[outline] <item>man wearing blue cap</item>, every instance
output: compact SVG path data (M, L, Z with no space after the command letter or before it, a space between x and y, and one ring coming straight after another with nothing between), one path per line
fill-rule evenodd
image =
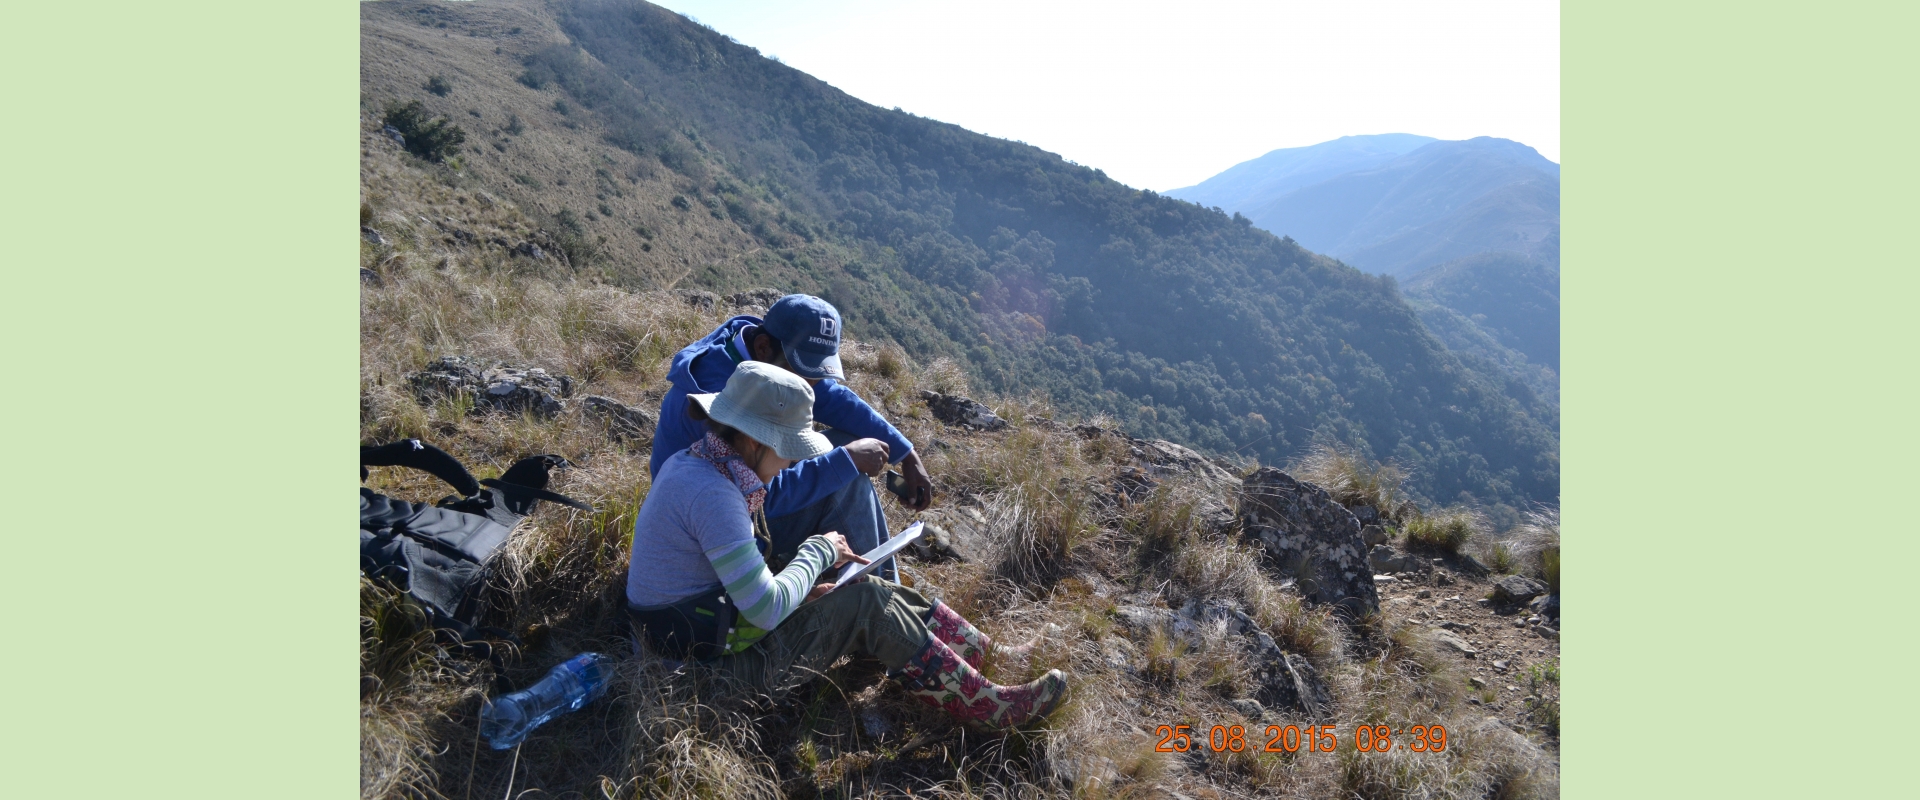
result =
M844 378L838 354L842 318L830 303L809 295L795 294L782 297L769 308L764 319L748 315L734 316L707 336L676 353L668 377L671 387L662 401L649 470L656 475L667 459L698 441L706 433L702 422L688 412L688 395L721 392L739 364L750 359L782 367L814 385L813 419L830 427L825 436L838 447L824 455L799 462L778 474L769 484L764 509L774 557L793 552L807 537L838 530L855 553L867 553L890 535L869 476L878 475L889 462L900 464L908 492L908 507L921 511L931 504L931 481L910 441L839 380ZM881 577L893 581L895 573L891 560L879 570Z

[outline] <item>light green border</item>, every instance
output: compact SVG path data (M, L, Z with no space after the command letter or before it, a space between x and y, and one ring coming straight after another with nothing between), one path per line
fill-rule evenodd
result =
M4 157L0 321L5 336L4 447L6 643L0 767L7 797L351 798L358 793L355 555L346 538L357 435L357 4L229 2L13 3L6 12Z
M1564 6L1563 476L1566 571L1564 794L1570 798L1912 797L1908 729L1914 717L1914 483L1915 207L1913 3L1802 4L1607 2Z

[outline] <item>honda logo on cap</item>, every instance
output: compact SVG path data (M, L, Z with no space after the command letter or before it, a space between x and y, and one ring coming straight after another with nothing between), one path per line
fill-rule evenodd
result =
M837 338L839 325L838 321L830 317L820 317L820 333L822 337Z

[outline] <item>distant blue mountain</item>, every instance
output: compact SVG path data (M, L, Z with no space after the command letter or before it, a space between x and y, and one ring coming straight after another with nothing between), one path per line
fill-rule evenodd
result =
M1210 207L1220 207L1229 211L1240 211L1270 202L1289 192L1347 173L1371 169L1384 165L1405 154L1437 140L1431 137L1400 133L1350 136L1306 147L1277 149L1255 159L1238 164L1194 186L1168 191L1164 195Z
M1506 251L1558 265L1559 167L1522 143L1488 137L1449 142L1398 134L1374 137L1348 137L1312 147L1283 150L1237 166L1197 186L1168 194L1184 199L1219 198L1210 203L1245 215L1258 226L1367 271L1406 277L1435 265L1485 252ZM1338 174L1325 175L1319 165L1362 164ZM1390 157L1389 149L1416 145Z

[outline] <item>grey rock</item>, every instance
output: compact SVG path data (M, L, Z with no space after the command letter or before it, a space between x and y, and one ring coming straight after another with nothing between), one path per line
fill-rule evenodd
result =
M1147 636L1158 630L1193 649L1203 645L1203 630L1216 628L1226 634L1247 654L1257 688L1255 698L1264 709L1291 709L1321 719L1331 712L1332 694L1312 664L1299 654L1286 653L1254 620L1241 610L1219 600L1189 601L1178 611L1160 607L1128 603L1117 606L1113 614L1121 625L1137 636ZM1111 662L1121 655L1109 652L1106 657Z
M1421 599L1428 599L1433 595L1430 589L1420 589L1416 594L1416 598Z
M1373 546L1368 552L1367 560L1370 568L1377 572L1416 572L1426 569L1426 562L1419 558L1399 551L1388 545L1382 544Z
M1518 606L1546 592L1545 584L1527 577L1516 575L1506 575L1494 580L1492 600L1501 606Z
M728 295L725 299L728 304L736 308L755 308L764 310L786 294L778 290L764 287L747 290Z
M704 311L710 311L717 307L720 301L719 296L710 291L682 289L674 291L688 306Z
M1135 664L1139 659L1138 648L1125 638L1117 636L1110 636L1101 641L1102 658L1108 666L1114 669L1122 671L1131 671L1135 668Z
M1263 718L1265 714L1265 709L1257 700L1249 698L1231 700L1229 704L1250 721L1257 721Z
M922 516L929 523L925 537L915 545L915 557L933 563L950 560L964 562L983 562L993 554L992 541L989 535L990 523L977 511L968 507L942 509Z
M1378 524L1363 524L1362 531L1362 539L1364 544L1370 547L1387 544L1389 539L1384 527Z
M404 135L395 127L391 125L384 125L381 133L402 148L406 146Z
M364 268L360 268L360 279L362 283L377 286L382 284L382 280L379 274L370 269Z
M1437 626L1445 629L1460 632L1474 632L1475 630L1472 625L1455 621L1444 621Z
M922 537L911 545L909 550L916 559L929 563L966 562L978 560L981 554L974 548L960 542L960 537L946 528L929 522L924 529Z
M1225 493L1239 489L1243 483L1238 477L1187 447L1165 440L1133 440L1140 451L1140 455L1147 463L1149 472L1162 479L1176 475L1182 475L1198 479L1204 486L1216 492Z
M1072 431L1086 439L1095 439L1112 432L1107 429L1097 425L1091 424L1082 424L1073 426Z
M1170 609L1152 606L1120 605L1115 608L1113 613L1117 621L1124 627L1138 634L1149 634L1152 630L1172 631L1175 613Z
M1560 598L1558 593L1543 595L1534 599L1529 605L1539 615L1548 620L1558 622L1560 615Z
M1438 572L1435 577L1436 583L1443 586L1449 586L1453 584L1454 580L1451 575L1445 572Z
M1478 677L1468 677L1468 684L1475 689L1485 689L1487 685L1486 681Z
M1505 660L1496 660L1491 663L1495 670L1505 672L1509 667L1509 661Z
M1318 486L1302 482L1276 468L1262 467L1247 478L1243 484L1238 521L1245 536L1261 544L1269 564L1283 576L1295 578L1303 595L1309 602L1337 606L1355 617L1379 613L1379 599L1356 518Z
M589 395L582 398L581 405L583 413L606 428L609 438L615 441L629 441L646 442L651 440L655 425L655 418L643 409L629 406L611 398L595 395Z
M1534 633L1542 638L1550 640L1557 640L1559 637L1559 632L1553 628L1544 625L1538 626L1531 629Z
M1374 579L1376 586L1383 584L1390 584L1396 582L1396 578L1391 575L1381 574L1375 574Z
M997 416L989 407L967 398L954 395L945 395L931 391L922 391L921 396L937 419L946 424L976 430L995 431L1008 427L1007 421Z
M391 242L384 237L382 233L374 228L363 226L361 230L364 239L373 244L379 246L390 246Z
M1363 526L1374 524L1380 521L1380 516L1377 510L1370 505L1349 506L1349 511L1353 513L1359 523Z
M513 253L535 260L543 260L547 258L546 252L538 245L530 241L523 241L513 249Z
M419 402L426 403L465 396L472 398L474 412L494 411L509 413L527 413L546 420L558 415L564 407L559 398L571 395L573 380L566 376L554 376L539 368L523 369L507 366L484 368L477 360L448 356L436 360L421 371L407 374L406 379Z
M1438 645L1468 658L1474 658L1478 651L1465 640L1455 634L1442 630L1435 630L1430 633Z

